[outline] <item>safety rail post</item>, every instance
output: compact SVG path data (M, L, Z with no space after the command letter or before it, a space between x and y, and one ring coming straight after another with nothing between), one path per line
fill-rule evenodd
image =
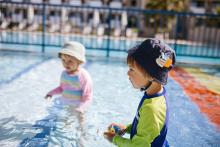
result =
M108 23L108 27L107 40L107 52L106 56L109 57L110 46L110 42L111 30L111 19L112 15L111 17L112 13L112 8L109 8L109 12Z
M42 20L42 53L46 52L45 51L45 38L46 24L46 10L45 6L46 8L45 4L44 2L42 6L43 6Z

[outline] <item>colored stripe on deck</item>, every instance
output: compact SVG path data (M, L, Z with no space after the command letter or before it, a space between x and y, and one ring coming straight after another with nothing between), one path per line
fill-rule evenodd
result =
M181 86L184 90L185 93L190 97L192 101L196 103L200 109L200 111L206 115L210 120L212 122L217 125L220 130L220 94L217 93L210 90L205 86L201 84L198 80L189 73L182 68L176 67L175 69L170 72L170 76L181 85Z
M195 77L197 81L198 81L208 89L214 92L215 93L220 94L220 77L214 75L208 74L204 72L203 71L201 68L195 68L189 67L185 68L184 66L184 70L189 73L194 77Z

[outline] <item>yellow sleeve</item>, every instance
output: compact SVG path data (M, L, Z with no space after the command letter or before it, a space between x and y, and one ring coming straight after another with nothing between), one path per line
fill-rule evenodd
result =
M164 107L158 107L158 102L156 105L149 100L145 100L144 104L142 106L139 111L140 116L139 117L137 128L137 134L131 139L124 138L120 136L116 135L113 139L113 143L119 147L146 147L151 146L151 142L159 135L162 128L164 124L165 118Z

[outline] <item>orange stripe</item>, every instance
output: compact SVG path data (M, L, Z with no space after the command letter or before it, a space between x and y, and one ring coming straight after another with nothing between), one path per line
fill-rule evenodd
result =
M220 94L213 92L208 89L203 85L196 80L196 79L183 69L181 68L176 67L175 69L170 72L170 76L182 86L186 94L190 97L192 101L196 103L200 109L201 112L207 115L207 116L210 120L210 121L214 123L220 128Z

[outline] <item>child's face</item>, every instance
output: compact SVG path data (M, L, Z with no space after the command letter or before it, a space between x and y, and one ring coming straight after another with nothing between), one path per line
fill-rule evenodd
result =
M129 69L127 73L129 77L130 82L132 83L133 87L139 89L144 87L147 85L147 81L151 78L147 76L146 73L145 73L139 68L138 68L136 64L128 64Z
M73 73L78 70L78 68L80 64L80 62L74 57L67 55L63 54L62 53L60 57L62 62L62 63L67 72L72 74Z

